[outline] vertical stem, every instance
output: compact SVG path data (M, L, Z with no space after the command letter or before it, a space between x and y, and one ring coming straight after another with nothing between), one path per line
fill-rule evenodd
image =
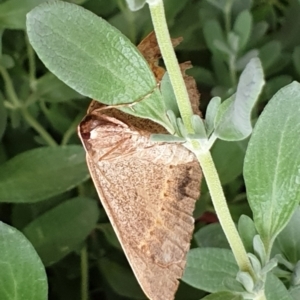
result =
M27 34L26 34L25 38L27 49L27 53L29 65L29 81L30 87L34 92L36 89L36 73L35 75L36 69L35 58L35 54L32 47L31 47Z
M195 152L200 163L210 191L212 200L217 214L222 227L230 245L240 270L251 273L250 274L255 278L254 272L251 265L242 242L230 214L218 175L209 152L198 154L199 144L196 140L191 141L192 150ZM156 0L154 4L149 4L152 20L157 39L171 82L174 91L181 116L188 133L194 133L194 132L191 122L192 110L186 88L171 41L165 17L164 9L162 0Z
M36 130L45 141L48 145L53 147L57 146L57 143L39 122L31 115L27 109L28 108L23 107L21 110L24 118L30 126Z
M86 246L85 244L81 251L81 300L88 300L88 262L88 258Z
M251 265L246 252L235 225L231 217L222 188L217 171L216 170L210 153L209 152L203 153L196 155L200 163L211 195L212 201L220 223L223 229L234 255L238 265L241 271L248 272L255 278L254 272Z
M179 109L182 119L188 133L192 134L194 132L191 121L191 117L193 113L188 94L179 66L171 41L165 17L163 2L161 0L156 3L149 6L153 24L159 47L167 70L169 75Z
M21 107L22 104L20 102L16 93L11 79L9 74L6 69L1 66L0 67L0 74L2 75L5 85L6 93L8 98L15 107L16 108Z

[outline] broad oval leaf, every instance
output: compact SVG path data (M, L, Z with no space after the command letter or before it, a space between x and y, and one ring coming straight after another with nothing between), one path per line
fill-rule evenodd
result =
M120 32L106 21L89 11L79 6L61 1L55 1L40 5L31 11L27 16L27 30L30 42L40 58L49 70L69 86L81 94L108 105L118 105L131 104L135 102L134 106L129 108L124 107L120 108L130 114L151 119L171 130L171 126L166 116L164 104L153 74L144 58L134 45Z
M31 242L40 256L44 264L48 266L58 261L75 249L77 249L78 245L83 242L89 233L95 228L99 214L96 201L83 197L78 197L69 200L50 210L37 218L25 227L23 231L26 236Z
M288 222L299 202L300 194L300 138L299 140L300 126L299 118L300 110L300 83L294 82L279 91L269 102L262 113L257 122L247 149L244 165L244 177L247 190L248 200L253 212L253 217L255 225L265 245L268 246Z
M81 146L75 145L52 147L43 147L28 151L20 154L1 165L0 170L0 202L22 203L29 202L35 202L43 200L59 194L68 190L88 179L89 175L87 170L84 152Z
M189 251L187 258L187 262L182 280L188 284L196 288L212 293L226 290L226 289L223 283L225 278L230 278L234 279L238 271L238 267L231 251L227 249L215 248L197 248Z
M223 140L232 141L240 140L244 139L250 135L252 131L251 116L251 111L261 92L264 82L263 70L259 58L253 58L247 65L245 69L242 73L239 81L236 94L232 96L221 104L215 122L215 135Z
M0 283L1 281L0 290L0 299L7 299L22 300L26 299L35 300L39 300L48 299L47 292L48 292L47 279L45 269L41 261L34 248L21 232L10 226L0 222Z

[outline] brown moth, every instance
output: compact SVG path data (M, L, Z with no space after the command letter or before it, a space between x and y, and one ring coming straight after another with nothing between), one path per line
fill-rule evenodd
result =
M136 277L145 294L152 300L168 300L173 299L185 266L185 258L190 246L190 241L194 227L194 220L192 215L196 201L200 194L201 170L199 164L194 155L182 145L150 141L150 135L154 133L166 133L165 129L152 121L132 116L114 108L107 107L93 100L86 115L79 127L79 135L86 151L87 163L94 183L102 203ZM186 77L188 86L191 81ZM159 74L163 74L158 66ZM195 94L190 98L195 99ZM190 65L185 65L185 69Z

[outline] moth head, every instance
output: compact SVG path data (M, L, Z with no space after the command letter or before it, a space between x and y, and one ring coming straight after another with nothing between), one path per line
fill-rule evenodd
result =
M136 132L129 128L129 126L123 122L113 117L102 114L96 113L98 114L90 114L86 116L80 124L78 130L79 135L87 153L91 155L98 160L108 159L112 159L127 153L127 152L132 151L132 146Z

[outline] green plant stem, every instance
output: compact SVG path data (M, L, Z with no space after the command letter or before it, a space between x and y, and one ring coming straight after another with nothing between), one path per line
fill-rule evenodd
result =
M195 152L200 163L206 180L217 215L230 245L240 270L248 272L255 278L254 272L251 265L240 237L230 214L218 175L210 153L211 152L201 153L198 151L200 147L198 141L191 141L192 148L191 150ZM161 0L157 4L149 5L153 24L157 39L167 70L169 74L180 112L183 121L189 134L194 132L191 122L192 110L186 88L170 38L165 17L163 3Z
M154 5L149 5L152 21L157 39L160 50L167 70L169 75L179 109L182 119L186 129L189 134L193 134L194 132L191 121L191 117L193 113L188 94L174 50L171 41L166 21L165 16L163 1L158 1L158 3Z
M63 136L63 138L61 144L62 145L67 145L71 137L76 131L76 129L80 121L83 117L82 114L79 114L74 120Z
M29 42L27 34L26 34L25 38L27 49L27 53L29 65L29 83L32 90L33 91L37 90L36 89L36 72L35 55L33 49Z
M15 108L18 108L22 106L21 102L19 100L14 88L13 84L9 75L6 69L1 66L0 67L0 72L3 78L5 85L6 92L8 100L13 104Z
M84 246L81 251L81 256L80 254L81 260L81 300L88 300L88 262L88 258L86 246Z
M254 273L243 244L241 240L235 225L230 214L226 201L222 188L218 174L211 156L210 152L207 152L196 155L199 161L209 189L214 207L218 217L220 223L226 236L232 250L240 270L249 273L255 278Z
M24 118L30 126L36 130L49 146L53 146L51 147L57 146L57 144L56 142L36 119L31 115L27 109L28 108L23 107L21 110Z

